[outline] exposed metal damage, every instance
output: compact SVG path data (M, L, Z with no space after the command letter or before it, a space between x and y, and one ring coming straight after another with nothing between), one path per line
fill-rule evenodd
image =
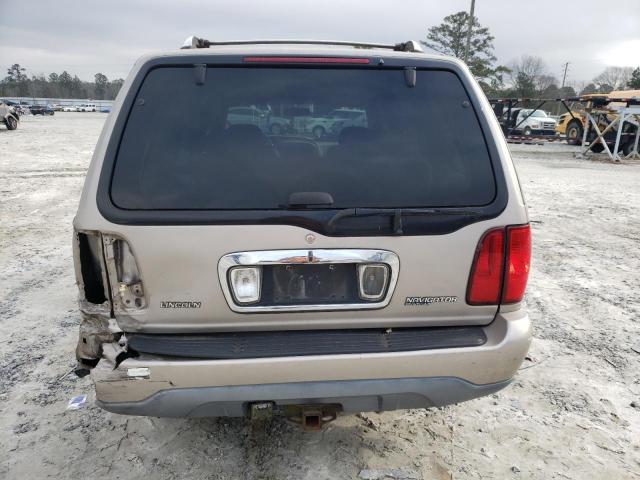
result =
M114 309L128 310L127 305L132 304L135 309L144 304L142 286L137 273L137 267L126 261L120 263L124 268L118 268L117 261L128 254L118 253L126 248L131 259L127 242L90 231L77 231L74 240L74 256L79 308L81 317L76 355L78 362L75 372L80 377L87 375L105 355L104 344L112 345L110 352L114 352L112 368L116 368L119 363L129 356L126 338L115 320ZM119 298L117 302L111 302L114 297ZM112 285L117 285L114 293Z

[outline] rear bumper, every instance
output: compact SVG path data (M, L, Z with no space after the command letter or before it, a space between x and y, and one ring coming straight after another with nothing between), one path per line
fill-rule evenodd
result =
M96 402L100 407L113 413L165 417L208 417L227 416L231 417L246 416L250 403L270 401L279 407L286 405L321 405L340 404L343 412L349 413L417 408L438 407L468 400L493 393L507 386L510 380L484 385L476 385L461 379L452 377L435 377L431 378L414 378L287 383L279 384L168 389L160 391L143 400L135 402Z
M104 345L104 357L92 372L98 405L112 412L136 415L171 416L229 416L244 415L250 402L272 401L277 405L339 403L346 412L428 407L460 402L495 392L508 384L526 355L531 339L530 321L524 309L501 314L484 329L488 341L481 346L380 353L318 355L222 360L194 360L148 355L126 359L114 370L116 347L110 344ZM134 368L149 368L148 378L130 378L127 371Z

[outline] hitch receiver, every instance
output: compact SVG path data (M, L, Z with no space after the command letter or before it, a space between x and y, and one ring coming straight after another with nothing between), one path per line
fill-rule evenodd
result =
M285 405L283 409L285 416L292 421L301 424L304 431L318 431L322 429L323 425L336 419L338 413L341 409L341 405L328 404L323 405Z

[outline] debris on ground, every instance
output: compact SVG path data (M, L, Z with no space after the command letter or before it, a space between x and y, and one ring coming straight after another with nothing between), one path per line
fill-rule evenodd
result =
M77 410L81 408L85 405L87 397L87 395L82 394L84 395L80 395L72 397L69 401L67 406L67 410Z

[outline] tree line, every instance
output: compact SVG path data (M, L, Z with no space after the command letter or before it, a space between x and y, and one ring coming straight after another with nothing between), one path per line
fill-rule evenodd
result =
M72 75L66 71L59 73L51 73L46 76L42 74L29 77L26 73L26 69L19 64L13 64L7 70L7 76L0 83L0 97L25 97L64 98L76 98L100 100L114 100L124 82L123 78L109 80L107 76L101 73L95 73L93 82L83 81L76 75Z
M563 98L592 93L608 93L614 90L633 89L640 89L640 67L634 69L630 67L609 67L590 81L563 86L557 77L552 74L542 58L530 55L524 55L506 65L496 65L496 58L493 54L493 37L488 29L480 24L477 17L473 16L469 50L466 50L468 28L470 17L469 13L462 11L445 17L442 24L428 28L426 41L421 42L426 46L440 53L456 57L465 61L489 98Z

